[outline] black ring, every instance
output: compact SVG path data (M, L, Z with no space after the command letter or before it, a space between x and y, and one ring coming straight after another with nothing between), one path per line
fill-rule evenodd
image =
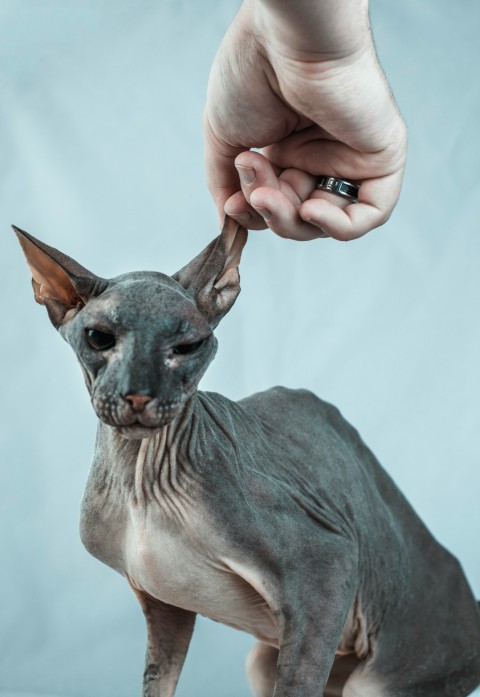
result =
M317 186L315 188L335 194L352 202L357 203L358 201L358 194L360 186L349 181L331 176L322 175L318 177Z

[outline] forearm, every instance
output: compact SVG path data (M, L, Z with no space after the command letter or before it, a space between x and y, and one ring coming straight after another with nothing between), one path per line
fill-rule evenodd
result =
M290 57L302 60L337 59L350 56L362 50L371 43L371 37L368 16L368 0L245 0L245 9L252 13L255 27L276 50L288 51Z

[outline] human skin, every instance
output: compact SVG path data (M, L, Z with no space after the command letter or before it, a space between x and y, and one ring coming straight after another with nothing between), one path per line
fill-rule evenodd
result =
M399 197L406 156L407 143L406 128L378 61L369 24L367 0L245 0L222 42L211 70L204 120L207 181L221 220L226 213L250 229L270 229L281 236L302 241L327 236L342 240L355 239L387 221ZM336 195L315 189L318 175L331 175L361 183L358 203L350 203ZM261 149L261 154L250 149Z

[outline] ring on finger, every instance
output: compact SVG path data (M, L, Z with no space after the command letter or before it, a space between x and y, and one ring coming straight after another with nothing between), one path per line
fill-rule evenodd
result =
M322 175L318 177L316 188L337 195L354 203L358 203L358 194L360 186L357 184L344 179L338 178L331 176Z

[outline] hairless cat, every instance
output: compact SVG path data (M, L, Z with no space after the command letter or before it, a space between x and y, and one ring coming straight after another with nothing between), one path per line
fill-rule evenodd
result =
M382 467L338 410L307 391L277 387L235 402L219 394L197 391L198 382L215 354L217 343L212 330L232 306L240 290L238 264L248 233L227 217L222 233L199 256L172 277L156 272L132 272L108 280L95 276L70 258L15 228L32 273L35 299L46 306L51 321L77 354L99 423L95 451L82 505L81 536L87 550L126 578L140 602L147 621L148 640L143 697L172 697L183 664L197 613L253 634L258 640L247 658L247 673L255 697L465 697L480 683L480 612L457 559L437 543Z

